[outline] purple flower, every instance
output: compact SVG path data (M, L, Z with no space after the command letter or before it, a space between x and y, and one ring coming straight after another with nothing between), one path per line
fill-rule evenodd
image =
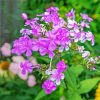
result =
M52 91L56 90L56 84L51 80L47 80L42 84L42 88L45 89L46 94L51 94Z
M13 47L12 52L17 54L20 55L24 53L26 53L26 56L31 56L32 54L33 42L34 41L27 36L23 36L25 37L20 37L19 39L14 41L14 43Z
M87 15L88 14L82 14L81 12L80 16L81 14L82 19L86 20L90 22L94 20Z
M24 20L27 20L28 18L26 13L22 13L22 15L21 15Z
M59 17L59 22L58 20L57 24L53 24L53 29L56 30L60 28L65 26L66 25L68 24L64 21L64 19Z
M22 68L22 74L26 74L28 71L28 73L32 73L33 69L32 65L33 67L32 62L31 64L28 60L24 60L26 61L20 63L20 67Z
M66 14L67 18L68 18L71 19L69 18L74 19L75 17L75 12L72 8L72 10Z
M56 81L56 84L59 85L60 85L60 80L63 79L64 79L64 74L60 72L56 69L55 68L52 72L52 74L50 78L52 81Z
M65 61L59 61L56 66L57 66L58 72L62 72L66 70L67 66L64 62Z
M56 7L51 7L47 9L45 13L41 15L42 17L41 21L42 20L43 20L47 23L51 23L51 21L54 25L58 24L58 23L60 20L58 13L58 8Z
M60 28L54 33L56 36L55 41L57 45L63 45L71 43L70 42L69 35L69 31L65 28Z
M27 20L26 19L25 26L30 26L31 30L32 30L32 34L36 36L40 36L41 34L41 25L36 21L40 19L36 18L33 18L35 19Z
M78 23L76 21L72 20L68 20L68 28L71 29L73 28L76 33L78 29L79 32L78 26Z
M50 43L50 39L49 41L47 38L39 38L39 51L42 56L46 55L47 53L49 56L49 58L53 58L54 56L54 52L52 51L56 48L55 44L51 43L53 42ZM55 47L53 47L54 45Z
M78 42L80 39L80 37L82 41L81 32L77 32L79 33L75 33L74 40L76 42Z
M94 44L94 35L90 32L86 32L86 40L93 42L92 43L93 46Z

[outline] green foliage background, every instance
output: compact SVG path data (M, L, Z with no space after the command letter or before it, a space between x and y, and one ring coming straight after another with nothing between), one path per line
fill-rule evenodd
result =
M54 91L51 95L45 95L44 91L41 88L41 79L40 77L39 79L37 75L37 84L35 87L30 88L27 86L25 81L22 81L18 78L8 81L5 83L4 81L0 82L0 100L42 100L84 100L94 100L95 95L95 91L97 87L97 84L100 80L100 65L97 66L97 70L95 71L86 70L84 67L85 66L80 66L79 62L77 62L79 58L79 54L78 56L71 56L67 53L66 52L62 58L66 59L66 57L68 61L65 62L68 62L69 60L69 66L71 63L71 65L65 73L66 79L63 81L61 86L56 89L58 90ZM91 24L91 29L93 33L95 36L95 46L93 47L90 46L90 43L86 43L85 46L85 47L93 53L93 57L95 54L95 56L100 55L100 13L100 0L20 0L19 5L19 10L28 14L30 19L36 16L36 14L39 14L44 12L46 8L50 7L51 6L57 6L60 10L59 12L61 16L65 18L65 14L73 8L76 12L77 20L79 17L79 13L86 13L91 17L92 17L94 21ZM35 55L38 61L42 61L44 63L48 63L49 59L45 57L46 58L38 57L36 53ZM18 33L16 34L15 32L14 37L18 37ZM23 20L20 22L22 22L21 25L23 25ZM67 88L66 86L67 83Z

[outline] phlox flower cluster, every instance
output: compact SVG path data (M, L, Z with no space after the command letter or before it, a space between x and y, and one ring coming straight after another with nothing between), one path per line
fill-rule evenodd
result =
M40 14L38 14L36 18L30 19L28 17L26 13L22 13L22 17L24 20L25 21L24 26L20 31L21 36L20 38L15 40L13 44L13 47L12 52L18 55L23 55L24 53L27 57L32 56L33 51L34 52L37 52L42 56L48 55L49 58L52 59L56 56L56 52L59 52L60 54L64 51L68 51L73 43L83 43L86 41L90 41L92 46L94 45L94 36L91 31L85 31L90 29L90 22L94 19L90 18L87 14L80 14L81 20L80 22L76 21L75 11L73 9L65 15L66 19L61 18L58 12L60 10L56 7L51 7L47 9L46 10L44 13ZM44 91L48 94L49 94L53 91L56 90L56 85L60 85L61 78L62 79L64 79L64 73L63 73L67 68L67 66L63 60L62 60L57 63L56 68L51 69L51 61L50 63L50 67L45 72L46 75L48 75L48 79L44 81L43 85L42 83L42 88L46 90ZM20 64L21 69L22 67L22 72L23 74L30 73L34 70L34 67L30 61L26 60ZM81 53L83 58L86 59L89 57L90 53L89 51L84 51L84 48L80 47L78 47L79 54L80 53Z
M60 85L61 78L62 79L64 79L64 74L62 73L66 70L67 66L64 62L65 61L59 61L56 66L56 69L50 70L49 68L49 79L45 81L42 85L42 88L46 90L44 91L48 94L50 94L52 91L56 90L56 85ZM48 73L47 72L47 74L48 74Z
M87 31L83 30L86 28L90 28L89 23L90 22L92 21L92 18L85 14L80 14L82 18L83 19L79 22L78 23L75 19L75 12L73 9L68 13L66 15L67 21L66 21L62 18L59 16L58 11L59 9L56 7L49 7L43 14L37 15L38 17L32 19L28 19L27 15L24 13L23 12L22 17L25 21L25 27L21 29L20 33L23 35L18 39L15 40L14 43L13 47L12 52L17 54L19 55L26 54L26 56L31 56L32 54L32 52L39 52L41 56L43 56L47 54L50 57L48 58L53 58L55 55L55 50L59 50L59 52L62 52L64 50L68 50L72 43L75 42L79 42L83 43L86 41L91 41L92 45L94 45L94 36L91 31ZM43 23L45 22L46 25L40 24L40 22ZM46 29L47 26L50 29Z

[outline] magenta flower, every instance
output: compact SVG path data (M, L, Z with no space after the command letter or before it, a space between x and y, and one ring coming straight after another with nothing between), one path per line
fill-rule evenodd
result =
M59 20L60 21L59 17L58 12L59 9L56 7L52 7L48 8L44 14L40 15L41 17L42 15L42 19L40 20L43 20L47 23L51 23L51 21L54 25L58 24Z
M53 58L55 54L54 54L53 50L55 50L53 49L57 47L53 47L56 45L52 44L51 45L52 41L50 44L50 39L49 42L47 38L39 38L39 49L40 55L44 56L44 55L48 54L50 58Z
M14 41L14 43L13 47L12 52L17 54L20 55L24 53L26 53L26 56L31 56L32 54L33 43L33 39L31 39L27 36L23 36L25 37L20 37L19 39Z
M32 62L31 64L28 60L24 60L26 61L20 63L20 67L22 68L22 74L26 74L28 71L28 73L32 73L33 69L32 65L33 67Z
M27 20L28 18L26 13L22 13L22 15L21 15L24 20Z
M42 88L45 89L46 94L51 94L52 91L56 90L56 84L51 80L47 80L42 84Z
M64 74L60 72L56 69L55 68L52 72L52 74L50 78L52 81L56 81L56 84L59 85L60 85L60 80L63 79L64 79Z
M75 12L72 8L72 10L66 14L67 18L69 18L74 19L75 17Z
M37 18L34 18L30 20L28 18L25 22L25 26L30 26L31 30L31 33L36 36L40 36L41 34L41 25L36 21L40 19Z
M57 66L58 72L62 72L66 70L67 66L64 62L65 61L59 61L56 66Z
M65 28L60 28L54 33L56 36L55 41L57 45L63 45L71 43L70 42L69 35L69 31Z

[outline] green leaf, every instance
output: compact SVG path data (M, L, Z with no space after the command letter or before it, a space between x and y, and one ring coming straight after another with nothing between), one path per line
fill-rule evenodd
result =
M67 93L67 100L84 100L82 99L80 94L72 90L68 90Z
M71 98L71 100L82 100L81 96L77 93L74 93Z
M35 100L39 100L45 96L46 96L44 89L43 91L42 89L36 97Z
M65 77L66 83L69 87L70 88L71 88L75 89L77 86L76 77L73 71L69 68L68 67L65 73Z
M71 69L75 74L77 78L84 70L82 66L75 67L77 66L72 66Z
M100 79L100 78L94 78L92 79L87 79L80 82L80 86L81 86L79 89L79 93L81 94L90 92L93 88L98 82Z

